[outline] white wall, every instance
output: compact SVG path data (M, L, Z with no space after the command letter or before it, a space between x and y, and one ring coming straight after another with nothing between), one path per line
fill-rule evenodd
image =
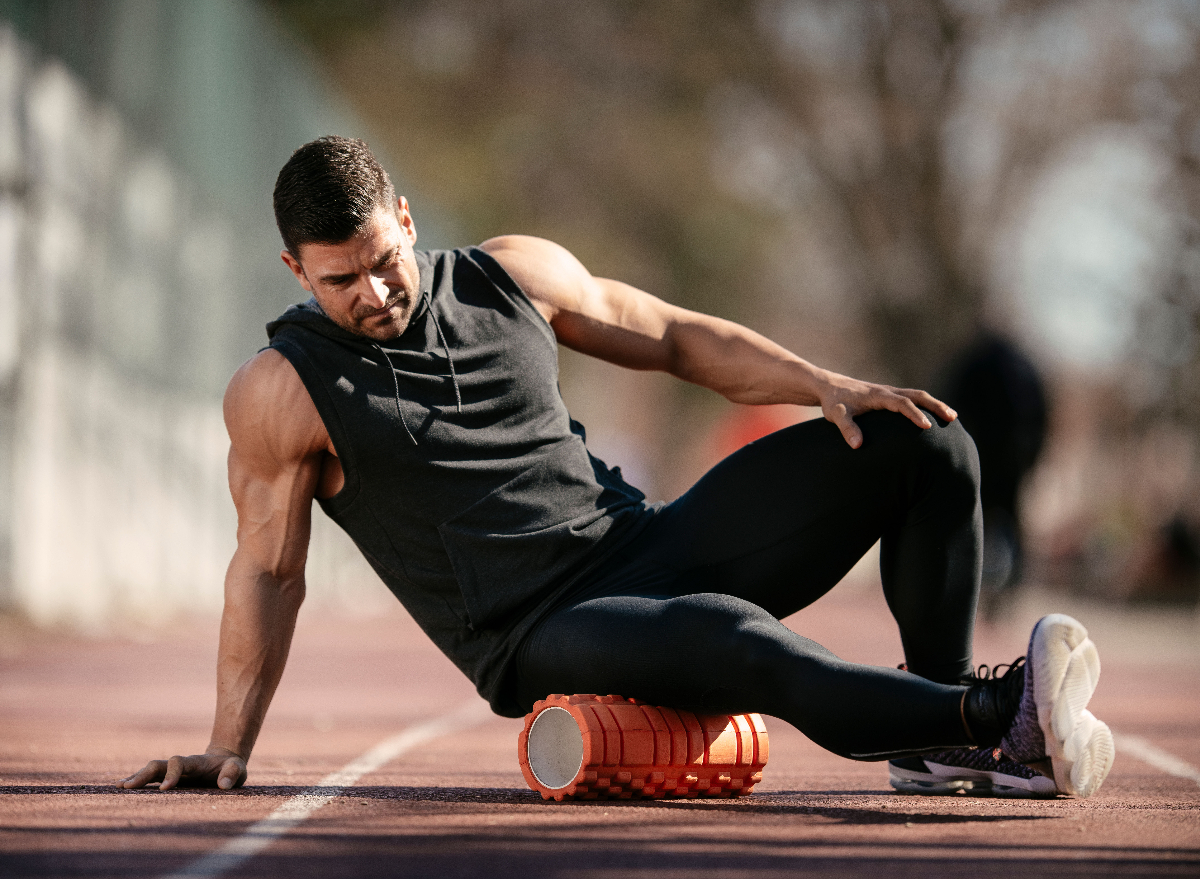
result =
M218 404L191 402L128 380L102 362L77 355L61 345L47 344L28 355L22 368L15 449L14 600L37 624L64 623L93 629L118 618L155 626L180 613L220 611L224 573L235 544L235 514L225 479L229 443ZM309 601L367 612L393 600L346 536L314 506L314 533L308 569Z
M37 623L97 628L118 619L154 625L183 612L216 612L221 607L224 572L235 544L235 516L226 483L227 438L212 377L231 373L229 339L239 299L257 293L235 266L257 257L240 238L236 219L129 126L116 109L97 99L83 80L55 58L41 56L0 19L0 606L21 612ZM314 532L308 572L310 602L369 611L393 600L346 536L314 508Z

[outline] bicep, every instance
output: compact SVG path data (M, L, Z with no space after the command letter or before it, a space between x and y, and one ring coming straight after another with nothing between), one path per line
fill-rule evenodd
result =
M320 473L322 451L321 424L310 398L292 367L276 352L266 351L239 370L226 393L225 417L231 443L228 461L229 488L237 513L238 562L280 580L301 575L306 560L311 520L311 507Z
M302 574L306 559L311 526L311 507L319 474L319 463L303 461L276 467L265 467L251 455L240 454L236 446L231 448L229 458L229 480L231 493L237 513L237 550L239 562L278 579L288 579Z
M547 241L519 236L507 236L486 242L483 246L502 264L550 324L559 342L570 348L629 368L670 371L674 360L674 340L672 328L692 314L625 283L592 276L576 258L560 246Z
M674 331L686 312L632 286L608 279L592 278L573 308L559 309L551 323L560 342L570 348L632 369L672 371L677 356Z

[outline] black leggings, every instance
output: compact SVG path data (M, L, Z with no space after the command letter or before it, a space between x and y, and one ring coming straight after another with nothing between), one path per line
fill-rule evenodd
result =
M980 572L981 525L978 463L973 442L957 421L923 430L893 412L873 412L856 418L865 436L861 449L851 450L834 425L820 419L786 428L747 446L720 462L683 496L662 508L642 533L597 570L526 637L516 658L516 693L525 707L551 693L613 693L679 708L718 713L760 712L782 718L830 751L857 759L881 759L969 744L960 714L961 677L971 672L973 627ZM849 663L778 621L813 602L832 588L878 539L883 590L900 632L909 672Z

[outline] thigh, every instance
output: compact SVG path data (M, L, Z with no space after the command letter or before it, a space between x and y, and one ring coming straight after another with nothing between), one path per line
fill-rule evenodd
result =
M610 595L587 599L558 610L542 620L524 640L516 658L518 698L527 706L550 693L611 693L698 711L711 706L713 694L726 692L733 684L760 683L762 673L745 674L747 661L753 663L751 646L765 641L771 643L800 642L825 655L827 651L787 629L766 611L744 600L725 595L699 594L682 596ZM766 710L760 705L747 705L738 710Z
M662 510L628 556L634 580L647 579L645 571L658 572L656 588L674 594L715 591L743 598L782 618L811 603L835 585L904 511L908 469L903 460L914 455L921 429L893 412L872 412L858 418L865 439L861 448L851 450L833 424L818 419L789 427L750 444L719 463L681 497Z
M939 685L903 671L851 664L794 632L758 606L729 595L699 593L674 597L615 595L584 600L554 612L540 622L522 644L515 661L517 698L526 710L550 693L614 694L692 711L727 714L758 712L783 718L821 745L845 756L872 759L966 744L959 709L964 688Z

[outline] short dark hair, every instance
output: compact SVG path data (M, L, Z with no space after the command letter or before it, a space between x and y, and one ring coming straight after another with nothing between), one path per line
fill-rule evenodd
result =
M366 143L361 140L337 136L326 136L305 144L295 151L278 174L273 195L275 218L285 249L298 258L298 248L305 243L339 243L353 237L366 227L377 209L396 206L395 190L386 172L378 163Z

